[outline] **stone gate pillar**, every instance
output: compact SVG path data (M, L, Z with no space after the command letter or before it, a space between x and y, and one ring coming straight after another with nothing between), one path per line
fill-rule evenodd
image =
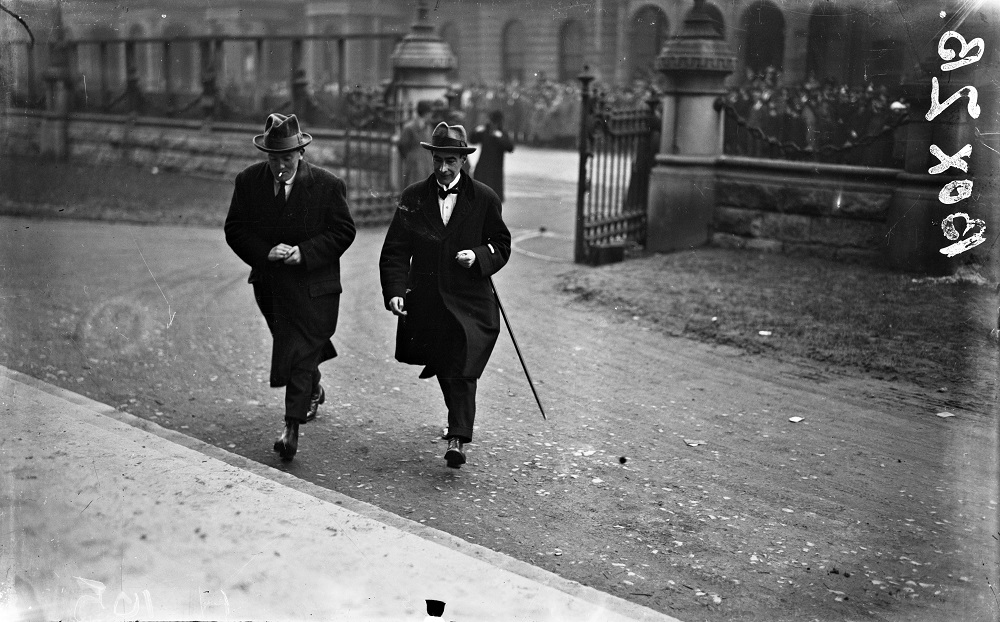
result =
M656 67L666 76L668 85L664 94L660 151L651 175L647 227L647 249L658 253L699 246L707 242L715 201L715 158L722 153L721 112L715 108L715 99L725 94L724 79L735 69L735 54L716 28L704 0L695 0L695 5L686 18L680 33L666 43L657 60Z
M417 20L411 27L411 31L396 47L392 55L394 101L400 110L413 110L419 100L426 99L436 100L445 98L450 86L448 78L449 72L456 66L456 59L449 45L434 32L434 27L428 23L426 2L422 0L418 3Z

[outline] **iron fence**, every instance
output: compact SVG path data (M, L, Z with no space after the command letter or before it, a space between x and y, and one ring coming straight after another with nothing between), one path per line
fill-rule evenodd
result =
M390 82L390 51L402 35L390 34L270 36L193 36L185 37L59 40L34 46L25 41L0 42L0 58L11 73L1 76L8 107L40 110L51 109L49 81L66 76L68 114L96 112L128 119L136 117L181 119L259 125L269 112L295 113L307 128L334 130L343 147L336 167L345 179L360 224L380 223L390 218L395 202L394 165L395 135L400 125L413 114L411 109L395 104Z
M57 56L65 56L71 85L70 112L99 112L256 123L267 112L293 112L316 127L347 128L357 123L348 116L360 99L389 105L391 72L390 54L401 35L392 32L350 35L267 35L183 36L164 38L79 39L32 46L26 41L0 42L0 55L9 59L8 98L13 107L44 109L47 78Z

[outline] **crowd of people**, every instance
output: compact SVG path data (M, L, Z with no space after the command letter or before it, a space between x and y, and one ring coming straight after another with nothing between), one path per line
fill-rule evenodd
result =
M463 89L461 101L466 118L480 123L491 110L499 110L504 114L506 128L518 142L536 146L571 147L575 145L578 136L581 110L581 86L579 81L558 82L540 75L537 80L526 82L514 81L499 83L473 83ZM637 80L627 86L617 87L598 83L594 85L595 91L604 94L607 102L615 106L640 105L647 98L652 84L642 80Z
M730 115L726 123L725 150L728 154L759 157L812 158L822 154L837 159L842 152L853 152L842 157L848 159L861 158L866 164L889 163L895 158L892 132L887 130L900 122L907 106L884 86L842 84L830 78L822 81L811 78L799 86L783 85L780 72L770 68L758 74L748 74L743 84L730 90L723 100ZM578 139L581 108L581 86L578 80L559 82L540 75L535 80L492 83L472 83L455 87L437 102L432 121L447 121L471 128L487 123L489 114L498 110L503 116L505 129L516 143L533 146L575 148ZM606 105L617 107L642 107L652 93L661 92L661 85L650 80L636 80L623 86L593 82L593 92L600 95ZM386 96L382 89L372 88L362 92L351 92L327 102L327 108L345 111L344 99L371 106Z
M782 86L780 72L769 69L757 75L749 75L743 85L730 90L726 98L727 106L741 119L743 128L758 128L758 136L770 138L772 143L792 145L799 150L813 152L872 142L872 137L880 137L880 143L891 144L891 137L886 138L885 128L897 124L907 105L894 99L886 87L872 84L848 86L829 79L822 81L811 79L799 86ZM559 83L543 77L527 83L470 84L462 90L461 110L472 125L482 121L490 110L502 110L507 129L519 143L540 146L574 146L578 135L581 103L581 87L578 81ZM595 90L612 106L642 106L658 85L649 81L637 80L625 86L594 84ZM729 144L729 150L750 155L765 155L750 145L767 139ZM734 127L730 139L737 137Z
M781 86L780 73L771 67L763 73L749 76L744 85L729 92L726 99L727 107L737 115L736 123L727 124L727 152L742 151L744 155L764 155L756 152L766 148L762 140L741 140L740 133L756 128L762 136L784 146L784 151L822 151L842 150L852 145L876 146L882 149L892 149L892 140L885 130L898 124L907 108L904 102L894 100L885 86L877 87L871 83L865 86L847 86L830 79L821 81L811 78L799 86Z

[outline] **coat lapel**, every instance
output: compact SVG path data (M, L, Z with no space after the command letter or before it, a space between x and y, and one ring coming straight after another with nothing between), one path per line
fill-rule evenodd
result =
M458 184L459 191L454 209L447 225L444 229L446 237L454 231L459 228L460 223L471 213L471 205L474 198L474 187L466 173L462 173L462 177Z
M421 200L422 201L421 210L425 218L434 232L443 237L445 233L445 227L441 217L436 191L436 187L437 183L433 175L426 180Z

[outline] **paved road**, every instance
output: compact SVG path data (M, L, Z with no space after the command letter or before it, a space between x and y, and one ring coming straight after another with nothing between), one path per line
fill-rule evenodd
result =
M480 419L469 465L458 472L442 468L439 432L445 420L436 386L416 378L417 370L391 361L394 320L382 307L375 267L383 231L363 230L344 260L345 291L336 342L342 357L323 366L330 399L321 419L305 428L299 455L288 467L277 461L269 447L280 426L280 393L265 387L269 343L245 282L247 269L227 250L219 230L2 219L3 290L0 306L3 363L316 485L328 488L681 619L743 620L862 619L895 620L964 619L994 612L996 507L996 427L966 412L951 420L935 418L888 383L822 377L795 365L784 365L665 336L638 319L586 307L557 288L569 254L575 155L520 150L508 159L511 197L504 211L524 250L495 279L546 406L548 422L541 421L509 341L502 338L480 386ZM542 226L555 235L530 237Z

